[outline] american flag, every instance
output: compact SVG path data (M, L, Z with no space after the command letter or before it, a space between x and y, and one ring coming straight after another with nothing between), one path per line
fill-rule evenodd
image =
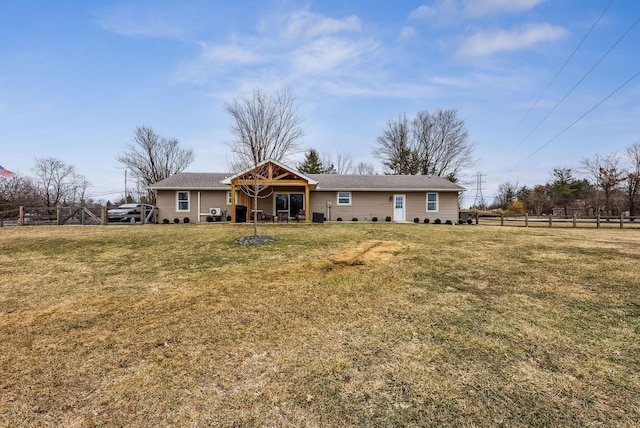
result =
M0 176L5 177L12 177L16 174L4 168L0 165Z

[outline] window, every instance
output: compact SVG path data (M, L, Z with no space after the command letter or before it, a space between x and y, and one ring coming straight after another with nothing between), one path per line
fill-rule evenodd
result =
M337 205L351 205L351 192L338 192L337 197Z
M178 191L177 194L177 211L189 211L189 192L187 191Z
M437 212L438 210L438 194L436 193L427 193L426 211L429 212Z
M231 191L227 191L227 205L231 205L232 204ZM236 204L238 204L239 194L237 190L235 195L236 199Z
M299 212L299 211L304 209L304 194L275 194L275 206L276 214L285 211L289 217L295 217Z

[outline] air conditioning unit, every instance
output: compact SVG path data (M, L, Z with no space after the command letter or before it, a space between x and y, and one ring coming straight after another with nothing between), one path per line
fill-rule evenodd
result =
M220 208L210 208L210 215L214 217L218 217L222 216L222 209Z

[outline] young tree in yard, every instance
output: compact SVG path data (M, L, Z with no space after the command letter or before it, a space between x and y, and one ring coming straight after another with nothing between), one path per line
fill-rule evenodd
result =
M232 119L231 131L235 139L229 144L233 155L230 166L233 171L241 171L248 168L257 166L261 162L267 160L281 161L299 151L299 141L304 134L301 124L302 120L295 107L295 99L289 92L282 90L272 96L268 96L256 89L251 97L234 98L232 102L225 103L225 109Z
M253 220L254 236L257 236L257 230L258 214L257 216L258 199L262 199L271 196L273 192L269 185L265 183L265 179L269 176L268 164L263 164L253 168L252 170L243 177L246 182L240 185L240 190L248 196L252 198L253 202L253 208L256 212L253 216Z
M432 114L427 111L420 111L410 123L404 115L396 121L391 120L387 121L387 128L377 140L378 148L374 151L390 174L411 174L434 175L447 178L456 182L461 171L473 163L472 155L474 147L469 141L469 135L463 120L459 119L455 108L446 110L438 110Z
M118 161L126 167L145 188L152 184L183 171L192 163L195 158L193 150L180 147L177 138L167 139L156 134L151 127L139 126L134 131L133 143L129 144L123 154L117 157ZM147 202L155 204L155 195L151 190L147 190Z

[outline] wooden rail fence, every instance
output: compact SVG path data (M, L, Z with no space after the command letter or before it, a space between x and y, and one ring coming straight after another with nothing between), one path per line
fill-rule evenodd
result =
M640 217L634 216L598 216L589 218L579 217L575 215L571 216L555 216L551 215L541 216L532 216L528 214L506 214L478 212L474 214L476 224L505 226L528 227L563 227L567 228L590 227L594 228L609 227L615 227L622 228L627 227L636 228L640 228Z
M0 227L12 225L22 226L31 225L108 225L107 207L102 207L91 209L82 206L62 207L30 207L20 206L20 207L8 210L0 211ZM137 224L143 224L157 221L157 210L153 209L148 216L141 216L141 221Z

